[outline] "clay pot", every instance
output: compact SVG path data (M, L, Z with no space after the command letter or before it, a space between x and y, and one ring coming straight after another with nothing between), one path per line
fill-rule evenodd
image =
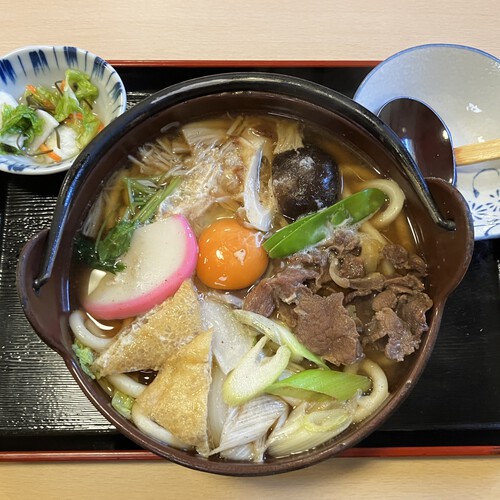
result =
M461 280L469 264L473 248L473 227L466 203L458 191L441 179L422 179L411 158L395 134L370 112L345 96L313 83L286 76L252 73L239 73L212 76L186 82L165 89L142 102L115 120L82 152L67 175L63 184L51 229L43 231L26 244L21 254L18 271L18 288L25 314L39 336L62 356L69 370L86 395L101 413L126 436L139 445L174 462L199 470L226 475L261 475L278 473L306 467L332 456L356 444L382 424L405 398L418 380L430 356L437 336L446 299ZM313 450L284 458L270 459L260 464L208 459L164 445L144 434L112 408L108 395L82 371L71 348L73 337L68 325L68 315L77 305L69 281L75 236L90 207L108 178L141 145L158 135L165 124L188 121L228 111L276 113L306 121L334 131L360 149L382 172L397 181L406 194L408 211L414 224L414 231L429 269L428 292L434 303L428 316L430 328L423 338L420 349L406 360L404 373L391 388L390 396L381 408L364 421L349 428L338 437Z

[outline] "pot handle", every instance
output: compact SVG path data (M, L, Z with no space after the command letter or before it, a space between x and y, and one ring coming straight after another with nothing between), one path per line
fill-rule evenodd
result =
M42 290L34 288L34 279L39 268L39 264L46 248L49 230L45 229L27 243L23 248L20 254L17 270L17 288L22 308L28 320L40 338L50 347L64 357L68 350L62 340L62 323L61 318L64 312L62 289L57 289L58 284L48 280Z
M60 190L59 199L53 217L47 243L46 244L41 267L33 277L32 285L35 290L39 290L49 279L52 273L56 257L62 237L63 231L73 199L81 186L84 178L87 174L90 167L90 154L81 154L75 161L66 175Z
M455 229L451 231L444 229L438 225L433 224L426 228L426 239L423 244L427 252L435 254L433 261L438 263L432 273L433 281L440 283L439 288L442 292L444 300L456 288L463 278L469 266L474 249L474 229L472 217L467 203L461 193L453 186L440 178L430 177L425 179L432 195L444 216L455 223Z

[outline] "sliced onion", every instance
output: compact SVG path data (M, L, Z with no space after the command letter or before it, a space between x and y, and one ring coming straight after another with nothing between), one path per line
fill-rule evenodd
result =
M263 155L264 140L254 152L247 167L247 171L244 183L244 190L243 194L245 211L247 219L250 225L259 230L264 232L269 231L271 225L272 217L271 211L260 202L260 178L259 173Z

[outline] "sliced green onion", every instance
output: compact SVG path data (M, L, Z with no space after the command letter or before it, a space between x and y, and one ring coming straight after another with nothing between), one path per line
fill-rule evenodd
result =
M286 396L309 401L320 400L325 399L321 396L327 396L342 401L350 399L359 391L366 392L370 389L372 383L370 378L360 375L330 370L315 370L307 370L294 374L287 378L276 382L266 388L266 392L272 394L279 396Z
M267 387L277 380L287 365L290 358L291 353L288 348L283 346L279 347L275 355L271 357L262 358L262 351L268 339L264 335L246 355L242 358L240 362L228 376L223 385L223 398L226 403L231 406L237 406L264 392Z
M318 446L343 432L351 424L353 411L350 401L331 408L315 409L310 403L302 402L291 412L288 418L282 426L277 426L268 439L268 455L275 457L288 456L293 453L298 453Z

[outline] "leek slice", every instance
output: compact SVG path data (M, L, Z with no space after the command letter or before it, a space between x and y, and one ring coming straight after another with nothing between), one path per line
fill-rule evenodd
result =
M331 226L335 227L345 222L353 224L363 221L377 212L381 207L386 199L384 192L376 188L369 188L352 195L321 211L308 215L281 229L268 239L262 246L267 251L270 258L282 258L314 245L328 237Z
M242 358L240 362L228 376L223 386L223 397L225 402L231 406L236 406L242 404L256 396L264 392L267 387L277 380L287 365L291 355L291 350L284 346L279 347L275 355L271 357L262 358L262 351L268 339L264 335L247 354Z
M371 387L372 383L368 377L351 373L340 372L332 370L307 370L294 374L287 378L276 382L266 388L266 392L272 394L279 396L293 397L307 401L316 401L325 399L325 396L343 401L350 399L359 391L363 393L368 391Z
M229 411L221 434L220 445L209 453L212 455L241 447L260 439L265 439L269 430L278 419L283 415L288 415L288 405L282 400L273 396L267 395L261 395L237 407L231 407Z
M275 457L287 456L294 453L298 453L318 446L343 432L352 423L353 407L353 400L343 404L336 403L328 407L318 407L304 401L292 411L283 425L277 426L271 434L267 442L269 455Z
M256 330L270 338L272 341L281 346L285 346L289 348L292 354L292 361L300 361L304 358L329 371L329 366L318 356L314 354L305 347L287 327L264 316L250 311L242 310L235 310L234 313L241 322L247 325L254 327Z

